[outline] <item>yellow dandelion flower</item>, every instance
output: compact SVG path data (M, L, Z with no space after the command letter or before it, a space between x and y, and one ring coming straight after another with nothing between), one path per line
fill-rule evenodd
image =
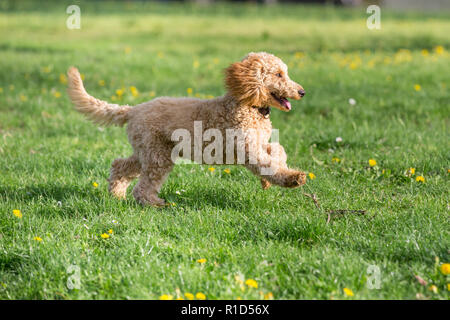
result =
M130 88L131 94L135 97L137 97L139 94L139 92L135 86L131 86Z
M218 64L220 61L220 59L218 58L214 58L213 61L214 64Z
M314 180L316 177L317 176L313 173L311 171L308 175L311 180Z
M442 273L442 274L447 275L449 275L450 273L450 263L444 263L446 264L442 264L440 268L440 269Z
M414 175L415 173L415 168L410 168L409 167L408 172L410 175Z
M438 55L442 55L443 54L445 50L443 46L439 45L438 47L437 45L434 49L435 51Z
M45 73L50 73L51 72L51 68L47 66L46 66L42 68L42 72Z
M416 179L417 182L420 182L424 183L425 182L425 178L422 176L417 176Z
M332 160L332 162L339 163L341 160L337 157L333 157Z
M198 259L197 262L198 263L202 264L206 262L208 260L204 258L201 259Z
M60 98L61 97L61 93L59 91L55 91L53 94L55 98Z
M193 63L193 68L195 68L195 69L199 67L200 64L199 61L195 60Z
M354 296L354 294L352 290L348 288L344 288L343 290L346 296L350 296L350 297Z
M59 79L60 83L65 84L67 84L67 78L64 74L60 74L59 77Z
M450 291L450 283L448 283L447 286L447 290Z
M116 94L119 98L124 94L124 90L122 89L118 89L116 90Z
M356 62L351 62L350 67L350 69L354 70L358 68L359 64Z
M80 73L80 77L82 80L83 82L85 79L85 75L82 73Z
M99 80L98 83L100 86L105 86L105 81L103 80Z
M370 166L373 167L377 165L377 164L376 160L372 159L368 159L370 160L368 161Z
M432 285L428 288L430 292L431 290L433 293L437 293L438 291L438 289L436 285Z
M186 92L187 92L188 95L192 94L193 90L192 88L187 88Z
M0 87L0 93L3 93L3 89L4 88Z
M243 299L239 296L235 299L237 300L241 300Z
M417 84L414 85L414 90L416 91L420 91L421 89L421 85Z
M111 95L111 100L114 101L118 100L117 99L117 98L114 94L112 97Z
M196 294L196 298L200 300L205 300L206 298L206 297L203 293L199 292Z
M20 100L23 102L27 101L27 97L25 95L21 94L20 96Z
M249 279L245 281L245 284L249 287L254 288L258 288L258 284L255 280L251 279Z
M300 59L304 57L306 55L302 52L295 52L295 58Z
M156 95L155 91L150 91L149 94L150 97L154 97Z
M188 292L184 294L187 299L189 300L193 300L194 299L194 295L191 293Z
M227 174L230 174L231 170L230 172L230 169L224 169L223 172Z
M97 188L98 187L98 183L97 182L93 182L92 184L94 188Z
M172 297L174 296L165 294L163 295L162 295L158 298L161 300L171 300L174 298Z
M177 297L176 300L184 300L184 298L182 297Z
M23 215L22 214L20 210L16 209L13 210L13 215L17 217L18 218L22 218Z
M106 239L108 239L110 237L107 233L103 233L102 235L101 233L101 238Z
M127 54L131 53L132 49L129 47L125 47L124 50L125 54Z
M111 229L109 229L108 232L109 234L113 234L113 230Z
M36 236L32 239L39 242L43 241L42 240L42 238L38 236Z
M210 167L207 169L211 172L214 172L215 170L215 168L214 167Z
M273 300L274 297L272 292L269 292L265 294L264 297L265 300Z
M429 51L427 49L423 49L422 51L421 49L421 54L424 56L428 56L429 55Z

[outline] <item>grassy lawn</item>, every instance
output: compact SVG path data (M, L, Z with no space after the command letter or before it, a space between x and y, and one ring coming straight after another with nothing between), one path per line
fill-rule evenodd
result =
M367 30L365 9L298 7L219 6L214 8L174 5L81 3L81 30L66 29L66 2L60 1L40 5L9 1L0 6L0 299L157 299L161 296L203 292L207 299L258 299L262 298L287 299L449 299L449 276L442 275L440 265L450 262L449 179L449 135L450 13L414 13L382 12L382 30ZM304 86L308 95L287 114L274 109L271 115L273 126L280 130L280 142L288 152L288 164L315 175L302 189L261 189L259 180L242 167L219 166L181 165L174 168L162 190L162 197L175 205L162 209L139 206L130 193L124 202L109 196L106 181L112 160L132 154L124 128L98 128L74 110L65 92L65 71L73 64L84 74L86 89L96 98L134 105L160 95L205 97L223 95L222 69L251 51L269 51L279 56L289 65L291 78ZM366 209L366 216L348 213L327 223L327 210ZM79 269L80 289L68 290L67 281L73 278L71 266ZM367 284L374 276L369 270L379 270L380 289L370 289ZM317 195L320 209L304 193ZM256 281L258 288L244 283L248 278ZM415 274L427 281L426 287L418 283ZM354 295L345 295L343 288L351 289ZM376 161L376 166L369 166L369 158ZM138 94L132 94L131 86L137 87Z

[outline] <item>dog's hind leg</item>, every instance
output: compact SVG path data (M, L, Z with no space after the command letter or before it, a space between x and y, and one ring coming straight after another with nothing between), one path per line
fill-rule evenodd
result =
M161 187L169 174L173 167L174 164L163 167L150 167L142 171L141 177L136 185L133 190L133 194L136 200L143 205L161 206L165 206L165 201L158 197Z
M126 191L132 180L138 177L141 171L141 166L137 156L133 155L130 157L125 159L121 158L115 159L112 164L110 171L109 184L109 192L118 198L126 198Z

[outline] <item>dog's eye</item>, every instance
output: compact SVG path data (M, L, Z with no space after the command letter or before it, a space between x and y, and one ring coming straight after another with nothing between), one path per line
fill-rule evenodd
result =
M282 77L282 74L281 73L277 73L276 76L280 78Z

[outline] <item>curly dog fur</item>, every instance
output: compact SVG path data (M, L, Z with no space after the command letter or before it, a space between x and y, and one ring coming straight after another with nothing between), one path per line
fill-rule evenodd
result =
M170 154L176 143L170 139L174 130L182 128L188 130L193 135L195 121L202 121L202 131L212 128L219 129L225 137L225 129L236 129L244 131L245 153L246 158L244 165L254 174L260 176L263 189L268 189L272 183L284 187L296 187L304 184L306 180L305 173L288 167L286 163L287 157L283 147L277 143L269 143L272 130L271 122L267 114L260 112L272 106L284 111L289 111L292 107L287 99L301 99L305 93L304 88L289 78L286 65L278 57L264 52L248 54L242 61L231 64L225 71L225 80L227 93L223 96L212 99L182 98L160 97L133 107L114 105L90 96L85 90L78 70L72 66L68 72L68 93L77 110L95 122L102 125L117 125L122 126L127 123L127 133L134 152L129 158L117 158L112 164L109 180L109 191L116 197L125 198L127 188L134 178L140 178L133 190L133 194L137 201L143 204L160 206L166 203L157 196L161 187L174 165ZM262 169L268 166L274 169L273 174L267 175L262 174ZM256 161L249 161L250 157Z

